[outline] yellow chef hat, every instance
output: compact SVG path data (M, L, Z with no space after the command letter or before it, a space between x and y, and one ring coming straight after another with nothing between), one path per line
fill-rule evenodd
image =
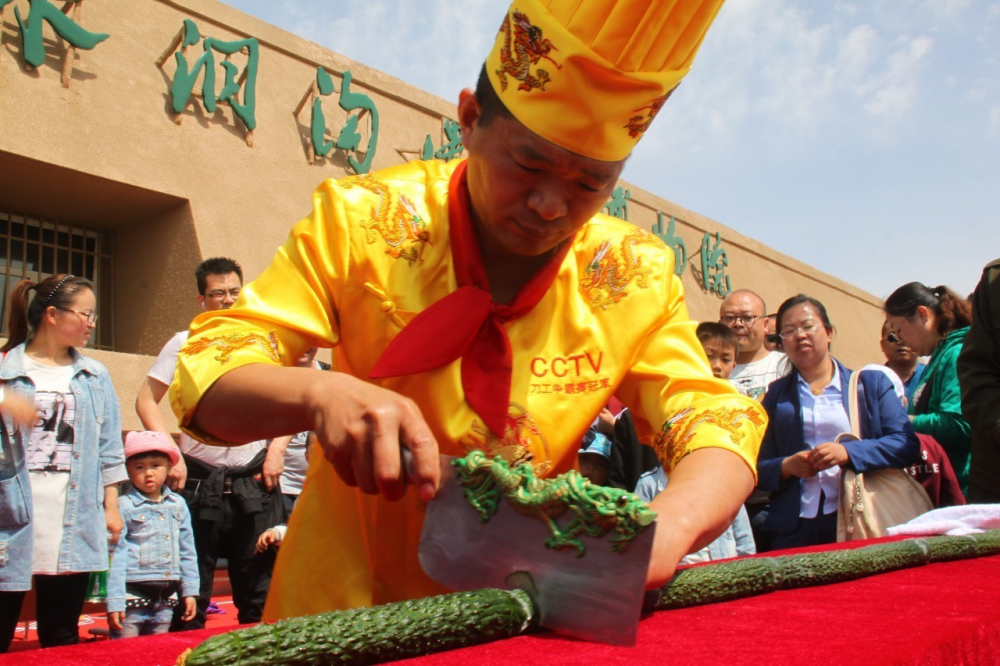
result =
M486 70L495 91L509 111L528 128L556 145L597 160L614 161L626 158L675 88L689 70L702 41L724 0L514 0L502 22L494 47L486 60Z

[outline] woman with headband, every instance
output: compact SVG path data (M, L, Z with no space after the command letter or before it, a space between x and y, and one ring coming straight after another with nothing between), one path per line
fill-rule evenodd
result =
M18 284L10 298L9 339L4 346L0 378L1 404L4 412L3 449L0 459L0 652L5 652L13 636L25 594L34 581L38 636L42 647L79 643L78 623L87 590L89 573L108 569L108 542L116 543L123 524L118 509L117 484L126 479L118 400L107 369L100 363L79 353L92 336L98 315L93 286L88 280L70 275L55 275L37 284L26 279ZM10 405L33 404L35 412L49 418L29 418L18 428Z

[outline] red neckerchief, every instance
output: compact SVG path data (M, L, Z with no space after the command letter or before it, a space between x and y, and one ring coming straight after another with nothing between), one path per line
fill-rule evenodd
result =
M461 374L466 400L492 432L503 437L511 389L512 352L504 324L528 314L550 288L573 239L567 239L548 262L523 285L511 303L500 306L493 301L472 217L466 170L468 162L463 162L454 171L449 184L449 230L454 269L458 288L419 313L389 344L368 376L375 379L420 373L436 369L462 358Z

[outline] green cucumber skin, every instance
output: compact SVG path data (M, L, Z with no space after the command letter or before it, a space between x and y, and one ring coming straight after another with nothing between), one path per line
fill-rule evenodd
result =
M230 665L247 666L343 664L367 664L422 655L521 635L537 614L527 592L484 589L386 605L296 618L217 635L203 642L186 657L185 666ZM927 537L829 552L733 560L680 570L666 586L649 593L659 598L650 600L647 610L663 610L725 601L774 591L841 582L898 569L951 560L1000 554L1000 530L962 537Z
M846 581L890 571L932 563L1000 554L1000 529L968 536L940 536L912 539L845 550L761 558L740 559L680 570L659 592L659 597L650 600L646 610L672 609L723 601L766 593L781 589L791 589Z
M930 549L930 562L941 562L968 558L977 556L979 549L979 545L973 536L956 536L945 539L931 537L924 539Z
M781 568L777 558L750 558L710 565L705 565L679 571L661 591L661 596L654 606L656 610L663 610L723 601L761 594L780 589L781 579ZM726 569L722 576L712 571L724 567Z
M978 550L977 556L984 556L1000 554L1000 530L993 530L987 532L971 535L976 541Z
M527 594L520 590L483 589L365 608L294 618L219 635L207 640L195 648L185 659L185 666L231 665L248 666L335 664L367 664L427 654L512 637L523 633L531 618L533 605Z
M925 564L929 558L927 546L919 540L907 540L859 548L819 553L809 553L798 556L787 556L776 558L782 560L782 589L791 589L846 581L894 570Z

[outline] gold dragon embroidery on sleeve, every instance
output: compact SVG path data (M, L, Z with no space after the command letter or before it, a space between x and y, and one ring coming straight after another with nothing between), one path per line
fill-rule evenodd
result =
M208 338L195 338L191 340L179 352L190 357L213 348L219 353L213 359L223 364L229 363L232 353L250 347L255 347L264 352L268 357L276 362L281 362L277 338L275 333L272 329L266 337L258 333L232 333L220 336Z
M732 444L737 447L747 434L742 430L743 421L747 419L754 428L761 428L765 422L759 411L736 407L722 407L697 413L692 406L679 412L663 424L653 441L653 447L666 468L668 462L671 469L676 465L686 452L687 446L695 436L698 427L705 424L713 425L728 432Z

